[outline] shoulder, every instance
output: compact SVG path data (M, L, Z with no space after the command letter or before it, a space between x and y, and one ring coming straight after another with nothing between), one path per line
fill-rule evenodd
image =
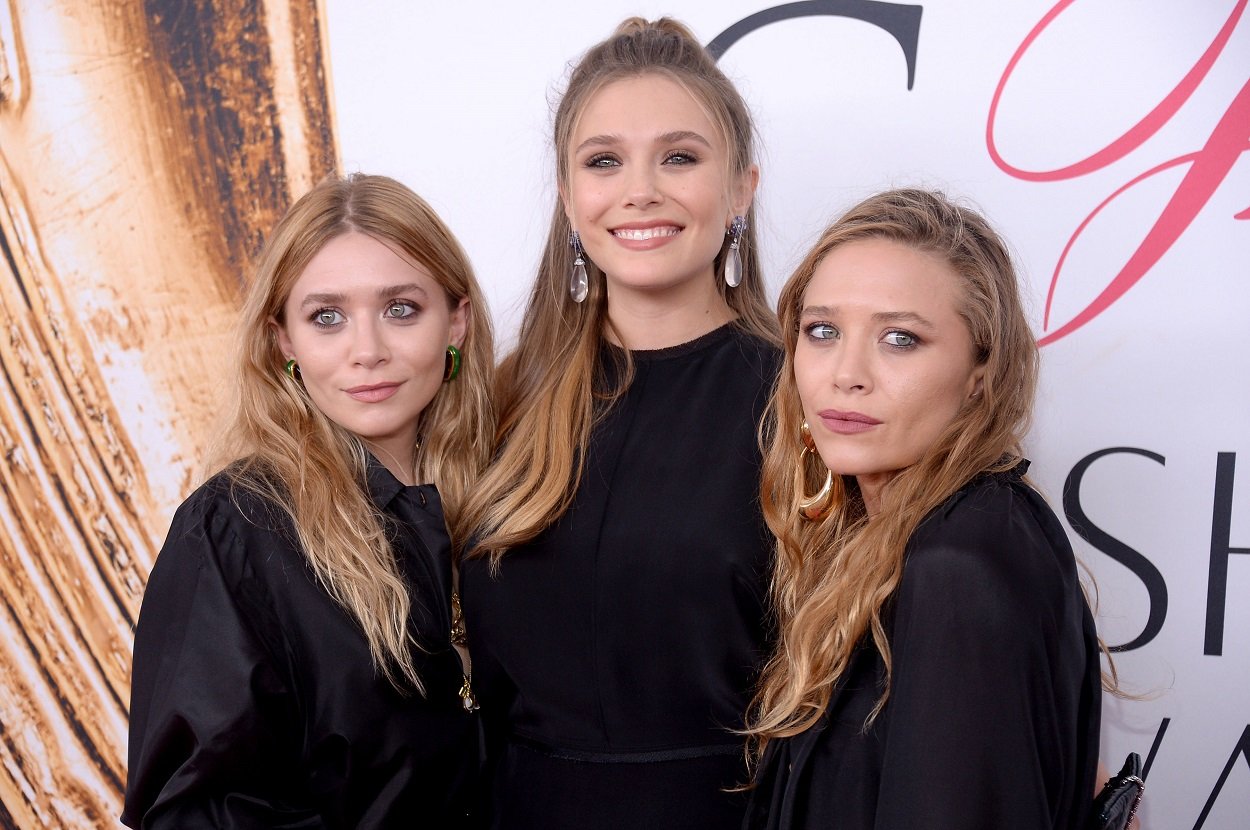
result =
M731 336L727 340L727 346L736 353L746 365L755 370L755 375L771 383L780 369L783 355L781 348L776 344L733 324Z
M909 546L909 555L931 550L963 551L970 556L986 556L1009 549L1023 549L1031 553L1062 561L1072 559L1071 548L1057 516L1039 493L1015 472L982 475L967 484L927 516L917 529Z
M717 345L714 359L707 367L710 371L709 381L723 398L723 404L749 400L753 419L757 421L762 415L775 384L782 363L782 353L779 347L758 335L743 330L730 323L728 334Z
M178 541L190 541L207 534L210 528L219 523L231 523L242 520L242 516L232 498L233 487L231 477L227 472L219 472L196 488L176 510L166 539L166 548Z
M1031 613L1041 605L1066 604L1066 599L1080 592L1074 554L1058 519L1042 497L1017 473L982 475L956 493L922 522L908 544L902 586L921 596L940 599L945 605L959 604L985 612L991 607L1009 615Z
M216 560L219 565L231 564L235 570L241 566L240 558L259 543L271 548L276 540L288 545L294 537L289 518L278 504L265 496L256 474L240 475L237 469L228 469L214 475L192 492L176 511L157 563L168 567L174 559L195 560L198 565L206 557Z
M209 478L192 492L175 513L174 525L190 523L217 522L251 524L274 530L283 529L285 512L267 492L280 490L280 486L255 470L243 470L235 464Z

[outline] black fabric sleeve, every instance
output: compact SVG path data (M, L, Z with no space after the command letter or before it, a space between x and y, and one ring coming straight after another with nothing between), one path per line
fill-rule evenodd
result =
M277 747L291 747L296 714L288 683L275 668L273 645L280 640L280 628L265 604L264 593L247 566L248 555L263 555L264 551L250 551L238 529L245 522L226 497L210 498L200 492L180 508L148 582L136 631L133 673L128 775L123 822L135 828L279 827L320 828L322 819L310 811L289 809L285 796L293 786L298 758L276 757Z
M1013 827L1021 830L1051 828L1072 806L1064 803L1077 771L1077 698L1086 664L1074 580L1025 505L1003 489L992 503L918 541L909 555L897 599L891 640L893 668L876 825L883 830L923 827L933 830Z

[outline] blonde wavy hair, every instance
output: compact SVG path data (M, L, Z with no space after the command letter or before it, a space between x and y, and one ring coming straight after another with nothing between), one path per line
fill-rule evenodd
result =
M867 722L875 718L888 698L892 657L882 624L881 609L899 587L906 544L924 517L979 473L1011 469L1021 459L1021 445L1031 417L1039 364L1038 350L1021 304L1016 275L1007 247L982 216L931 191L907 189L880 193L856 205L829 227L783 288L778 305L784 345L784 364L762 431L766 446L761 493L765 519L778 540L772 590L779 631L778 646L761 677L747 727L756 759L771 739L795 735L811 727L825 711L836 683L847 670L857 645L868 635L884 660L887 683ZM963 304L959 311L970 332L977 364L985 369L980 395L970 398L920 460L899 473L882 489L880 508L870 522L854 479L835 476L833 510L819 523L802 520L797 507L803 493L813 493L828 472L814 452L804 456L798 434L803 415L794 377L794 356L804 295L818 265L836 247L865 239L886 239L929 254L944 262L959 279Z
M493 380L493 339L488 311L467 257L447 227L424 200L397 181L381 176L358 174L324 180L296 202L275 227L260 258L237 327L232 401L214 458L235 487L258 494L286 511L294 525L301 549L321 585L360 624L376 667L397 688L424 691L412 657L415 647L407 626L412 602L395 557L390 528L370 498L366 480L367 454L361 440L326 417L313 403L303 386L287 377L273 322L282 322L284 306L297 279L315 254L330 240L352 231L373 237L429 272L445 291L452 309L466 296L470 305L460 375L442 387L420 417L417 479L437 484L453 535L468 489L489 460L494 423L489 391Z
M556 205L537 276L520 329L517 348L499 365L496 402L500 415L497 434L498 456L465 507L469 525L475 528L476 540L468 555L490 555L495 566L507 549L532 539L568 509L582 473L582 466L594 421L630 385L633 370L628 352L622 351L617 381L610 385L600 373L599 354L608 320L607 294L602 273L589 261L590 292L584 303L573 303L567 288L574 257L569 245L571 226L560 203ZM566 193L569 179L569 148L579 117L600 88L620 80L656 75L672 80L693 95L722 134L729 152L726 184L748 174L754 162L754 131L750 114L740 94L688 28L672 19L646 20L634 16L622 22L609 38L591 48L574 68L555 115L553 140L558 188ZM739 247L745 272L740 286L730 289L723 281L727 240L715 258L713 270L719 291L736 316L736 326L771 342L778 342L775 319L768 305L759 266L753 206Z

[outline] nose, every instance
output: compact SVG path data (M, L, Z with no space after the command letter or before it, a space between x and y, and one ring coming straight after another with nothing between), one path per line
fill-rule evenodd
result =
M838 390L849 393L864 393L872 390L872 343L860 342L844 337L832 356L833 360L833 384Z
M657 173L651 165L645 164L631 165L627 168L625 180L625 201L627 205L637 207L646 207L658 203L662 198L658 188Z
M380 321L374 320L368 320L353 327L352 358L353 363L367 368L371 368L385 362L389 357L389 352Z

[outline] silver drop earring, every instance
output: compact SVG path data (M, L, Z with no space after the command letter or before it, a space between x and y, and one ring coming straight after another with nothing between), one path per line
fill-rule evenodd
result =
M585 300L588 294L588 280L583 248L577 231L570 231L569 244L575 255L570 277L569 290L570 295L574 302L581 303Z
M744 216L739 215L734 217L730 227L727 232L731 239L724 270L724 277L727 285L732 288L737 287L741 283L743 275L743 267L739 248L742 235L746 228L746 220Z

